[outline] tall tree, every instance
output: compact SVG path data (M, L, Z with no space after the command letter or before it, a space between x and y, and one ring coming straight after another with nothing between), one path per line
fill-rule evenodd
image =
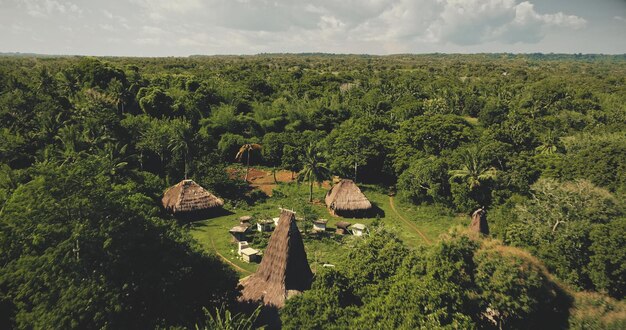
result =
M121 81L115 78L109 82L108 87L108 92L112 98L118 110L122 115L125 111L125 107L128 100L131 96L131 93Z
M245 144L241 146L235 158L237 161L241 161L242 158L245 152L247 155L246 168L246 172L245 176L244 181L247 181L249 172L250 164L250 156L252 151L257 150L261 150L262 146L259 144L252 143L250 144Z
M298 174L298 181L308 181L310 185L309 203L313 201L313 183L316 182L319 184L325 180L330 179L330 172L327 167L326 163L322 162L320 153L317 150L313 144L310 144L303 155L302 162L302 170Z
M356 183L359 173L362 173L361 177L380 178L380 173L383 169L383 165L385 161L386 149L384 142L388 138L388 134L383 128L381 124L371 119L349 119L331 132L325 140L325 150L329 156L330 165L332 170L343 176L353 176L353 179Z
M281 158L281 166L285 169L289 170L292 175L292 181L294 178L294 172L297 172L301 170L301 164L300 160L301 156L301 152L299 148L291 145L285 145L283 148L283 154Z
M495 178L497 172L495 168L491 166L484 161L483 153L484 151L482 147L478 146L473 146L464 151L462 155L462 160L463 162L460 169L449 171L451 181L459 178L467 182L468 186L472 190L480 186L485 181Z
M192 145L193 135L189 122L180 120L176 120L172 122L172 133L170 137L169 146L170 149L173 153L180 152L182 155L184 166L184 176L186 180L188 176L189 160L189 156L190 146Z

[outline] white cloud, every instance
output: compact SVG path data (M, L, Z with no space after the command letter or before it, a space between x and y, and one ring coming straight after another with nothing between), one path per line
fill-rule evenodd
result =
M159 38L138 38L134 40L135 43L141 45L160 45L161 43L161 39Z
M197 0L129 0L143 10L143 15L153 21L159 22L171 20L176 20L198 12L200 14L205 12L210 8L207 5L207 1Z
M33 30L30 28L26 27L21 24L11 24L10 28L9 30L14 34L27 33L29 33Z
M68 13L81 15L83 13L82 9L75 4L70 2L65 1L47 0L22 0L21 5L25 6L27 14L34 17L46 17L53 14L63 14Z
M105 9L103 10L102 11L103 15L109 19L113 19L114 15L109 11Z
M10 29L12 23L31 28L32 32L45 37L51 45L63 42L70 33L59 26L65 25L74 27L72 36L83 43L75 47L90 47L97 39L129 45L122 51L137 54L157 51L162 54L237 53L272 52L302 52L316 51L327 52L380 53L450 51L480 51L487 48L492 50L531 49L556 36L567 36L569 31L580 30L587 27L587 20L571 14L574 6L566 5L568 0L549 0L562 2L561 9L549 11L533 5L541 0L318 0L314 1L298 0L110 0L104 1L74 0L8 0L8 11L3 4L0 17L6 31L10 31L12 44L19 44L20 35L25 39L30 37L28 33ZM613 11L605 17L610 18L619 12ZM594 25L584 30L590 33ZM0 33L0 41L7 40ZM5 43L4 49L13 47ZM614 18L621 21L621 15Z
M445 7L436 22L429 27L429 38L435 42L448 42L460 45L469 45L495 41L514 43L518 42L533 43L541 41L549 29L560 28L578 29L585 26L586 22L583 18L572 15L567 15L561 12L554 14L541 14L536 12L533 4L527 1L517 3L513 0L447 0Z
M339 19L334 16L330 15L324 15L320 17L320 21L318 23L318 27L322 30L341 30L347 25Z
M165 33L165 32L162 28L154 26L143 26L142 28L142 32L146 34L153 35L161 35Z
M538 14L534 9L534 5L527 1L525 1L516 6L516 15L514 23L522 25L541 23L551 26L563 27L576 29L583 28L587 23L585 19L572 15L567 15L561 12L554 14Z
M153 44L156 35L187 47L207 47L206 39L230 41L235 40L247 40L250 49L265 48L269 45L276 45L278 51L302 48L309 48L313 45L335 45L380 43L385 50L409 51L417 44L435 44L474 45L489 42L520 43L536 43L554 29L575 29L583 27L587 21L579 17L562 13L538 13L530 2L513 0L321 0L313 3L303 0L130 0L137 8L131 21L124 18L110 8L99 11L110 20L117 20L118 24L106 23L106 26L126 26L128 30L134 29L141 44ZM61 0L38 0L55 2ZM129 28L132 21L136 26Z
M109 31L116 31L117 29L113 26L109 24L99 24L99 26L102 30Z

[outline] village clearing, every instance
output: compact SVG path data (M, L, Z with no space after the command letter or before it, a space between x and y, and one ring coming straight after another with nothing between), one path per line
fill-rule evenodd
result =
M417 206L404 203L397 198L389 196L382 188L372 185L358 184L362 191L378 210L378 217L351 219L331 215L322 201L331 184L327 182L320 186L314 185L314 204L308 203L309 184L299 184L293 181L291 172L282 170L276 172L276 183L271 170L251 168L248 179L251 187L261 190L270 197L253 205L223 206L228 214L195 222L189 224L190 233L207 252L215 253L229 264L244 278L257 270L258 264L245 262L237 254L237 246L229 232L232 227L238 225L240 216L252 215L257 220L271 219L279 216L281 207L294 210L299 218L304 214L314 214L319 218L328 220L326 233L320 234L304 234L303 238L309 263L314 272L325 264L339 265L347 256L356 241L363 238L350 235L341 236L334 234L335 224L340 221L347 221L352 224L361 223L371 230L373 222L378 221L388 229L396 232L401 239L411 248L430 244L437 241L440 235L445 233L454 226L467 226L470 220L468 216L451 214L446 210L433 206ZM271 233L258 234L255 227L250 227L248 234L266 241ZM298 226L302 229L307 226L300 220ZM252 247L261 249L265 248L251 243Z

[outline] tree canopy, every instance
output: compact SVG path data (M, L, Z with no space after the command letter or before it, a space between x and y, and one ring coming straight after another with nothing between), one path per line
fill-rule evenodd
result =
M491 246L458 236L419 251L408 250L396 236L382 231L365 240L342 269L319 272L313 290L291 300L282 313L286 328L321 327L320 318L339 328L355 326L353 322L379 322L389 327L522 327L522 322L534 325L551 312L556 326L562 326L559 307L568 305L540 264L575 290L594 290L623 300L625 283L624 259L626 172L626 61L624 56L540 54L412 55L377 56L264 54L256 56L193 56L188 58L0 57L0 328L120 328L189 327L207 320L204 311L229 310L236 293L236 275L214 256L204 254L158 203L165 188L188 177L224 198L229 206L259 202L246 182L238 179L237 153L244 146L263 146L244 149L239 162L298 172L311 189L314 183L336 176L354 179L377 190L397 192L398 199L414 205L432 204L451 214L469 214L478 207L486 208L493 234L508 246ZM541 261L513 251L511 246L529 251Z

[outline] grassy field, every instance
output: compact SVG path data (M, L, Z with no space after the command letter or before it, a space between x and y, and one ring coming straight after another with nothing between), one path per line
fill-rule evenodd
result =
M339 236L334 234L335 224L339 221L347 221L353 224L362 223L369 228L377 218L348 219L332 216L322 203L326 188L314 186L314 204L308 203L308 186L294 183L284 183L278 185L274 190L273 196L252 206L237 207L225 206L229 214L192 223L189 228L192 235L206 251L218 254L228 261L243 277L255 271L258 265L244 262L237 255L237 247L227 230L239 224L239 217L250 214L256 219L270 219L278 216L280 206L296 211L298 217L317 218L328 219L327 232L320 234L305 234L303 238L309 262L314 272L325 263L340 264L359 237L349 235ZM414 247L435 242L441 234L446 232L452 227L458 225L466 226L469 222L469 218L464 216L456 216L434 206L417 206L403 203L396 198L391 197L376 186L362 185L361 189L379 210L379 221L387 228L395 232L408 246ZM271 233L260 233L250 230L248 237L252 247L263 250ZM310 228L309 221L299 221L298 225L302 229Z

